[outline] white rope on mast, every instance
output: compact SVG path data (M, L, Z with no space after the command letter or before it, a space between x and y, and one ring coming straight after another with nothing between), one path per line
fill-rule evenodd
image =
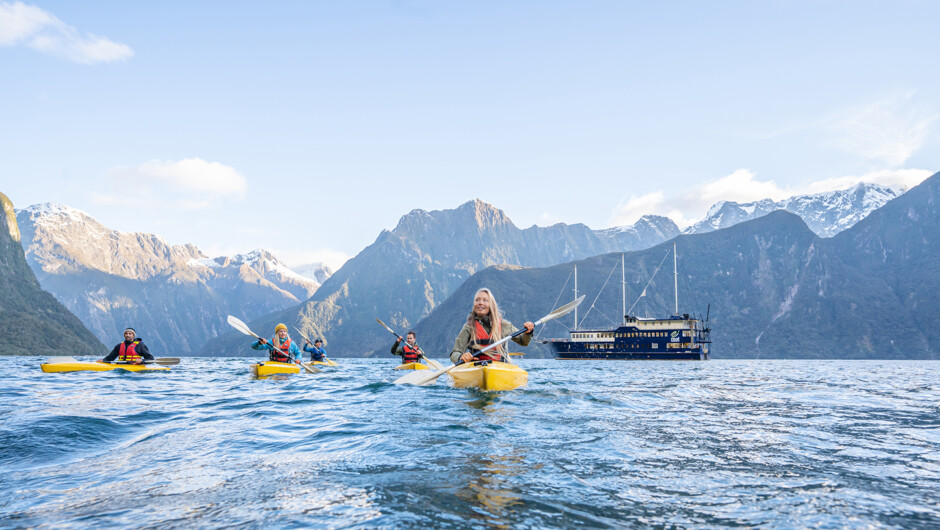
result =
M610 278L617 267L615 264L597 295L591 305L587 312L581 320L584 321L590 313L595 307L595 304L601 294L609 281ZM577 322L575 329L579 329Z
M569 276L567 277L565 282L558 296L552 307L553 312L558 306L558 301L563 293L568 282L571 278L572 274L573 273L569 272ZM540 326L537 333L533 337L533 339L537 339L542 330L546 327L544 326Z
M640 298L646 296L646 291L649 286L664 263L670 252L668 250L666 254L641 292L641 293L631 307L627 314L631 313L639 301Z

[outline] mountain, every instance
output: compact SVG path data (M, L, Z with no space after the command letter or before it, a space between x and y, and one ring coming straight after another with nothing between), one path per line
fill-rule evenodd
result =
M6 355L103 356L107 351L106 347L72 314L49 293L43 290L27 263L21 243L21 235L13 206L8 197L0 193L0 269L0 354Z
M311 263L292 267L292 270L296 273L307 278L314 279L317 283L321 284L327 280L334 272L332 268L322 263Z
M687 234L703 233L729 227L744 221L758 218L776 210L786 210L796 214L820 237L831 237L840 232L849 228L889 201L903 194L902 190L874 184L861 183L847 189L816 194L795 196L781 201L773 201L769 199L747 203L724 201L717 203L711 207L703 220L682 231Z
M679 233L677 226L666 217L647 216L631 227L595 231L582 224L517 228L501 210L475 199L451 210L432 211L414 210L402 217L395 229L382 232L375 241L326 280L310 299L298 307L259 318L249 323L253 330L264 335L271 333L277 322L284 322L308 335L325 337L327 349L334 355L361 355L372 351L387 340L389 334L374 321L379 317L394 328L403 329L415 324L449 296L473 273L493 265L546 266L607 252L649 247ZM209 343L202 353L206 355L232 355L247 354L244 335L232 333Z
M102 340L108 343L118 341L125 326L133 326L156 355L190 354L199 350L208 339L230 329L224 319L229 313L249 318L295 305L308 298L319 287L317 283L293 272L269 252L260 250L244 255L210 259L193 245L171 245L157 235L119 232L106 227L85 213L62 205L44 204L31 206L17 212L27 262L44 288L51 292Z
M940 258L937 253L940 246L940 173L937 173L848 230L833 238L833 243L838 251L875 281L885 282L899 302L915 327L923 333L928 344L935 352L940 346L940 328L937 324L937 316L940 312Z
M820 238L795 214L779 211L717 231L677 237L680 281L680 311L702 315L709 304L714 358L878 358L933 359L940 357L940 327L936 317L940 308L940 172L833 238ZM541 317L571 299L571 270L577 264L579 291L588 297L579 309L583 328L611 327L620 321L621 301L619 286L620 254L608 254L546 268L492 267L473 275L414 328L420 344L434 356L449 353L455 336L468 316L474 292L483 285L493 289L505 317L516 324ZM671 241L649 249L624 254L628 308L639 299L634 316L666 316L674 312L674 291L671 271L659 271L642 299L638 295L671 250ZM573 324L572 316L548 323L538 333L538 339L564 337ZM547 346L533 342L525 353L534 357L550 355Z

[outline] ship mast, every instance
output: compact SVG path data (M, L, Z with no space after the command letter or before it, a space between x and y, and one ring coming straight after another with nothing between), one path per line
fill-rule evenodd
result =
M575 301L578 297L577 280L577 267L575 264L574 269L574 295ZM575 306L574 311L574 329L577 330L578 328L578 317L577 306Z
M678 300L678 281L677 264L676 247L676 243L674 242L674 270L675 302L675 315L677 316L679 315Z
M623 323L622 325L626 323L625 292L625 268L624 255L622 252L621 256L622 264L622 307Z

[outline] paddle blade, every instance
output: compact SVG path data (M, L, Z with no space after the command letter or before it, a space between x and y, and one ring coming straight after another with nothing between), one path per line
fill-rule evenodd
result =
M301 366L304 367L307 372L313 374L323 372L320 369L307 363L301 363Z
M393 330L382 321L376 317L376 321L380 324L387 330L398 338L401 339L401 337Z
M567 314L574 310L585 299L585 295L582 295L581 297L557 309L551 313L543 317L534 324L540 324L558 318Z
M445 367L438 362L425 356L421 356L433 370L443 370Z
M395 381L395 384L410 384L418 386L426 386L433 385L439 377L449 372L458 366L458 363L442 370L439 370L429 375L422 373L425 371L416 371L413 373L402 377Z
M428 377L424 370L414 370L394 381L394 384L399 385L403 384L418 385L423 382L423 384L430 384L424 380ZM432 379L436 380L436 376ZM433 385L433 382L429 383Z
M53 357L49 357L45 363L51 364L56 363L77 363L78 361L72 357L62 356L57 356Z
M228 315L227 320L228 324L244 334L252 336L258 338L258 336L250 330L248 326L244 322L237 318L232 315Z
M166 358L157 358L152 361L159 365L168 366L177 365L181 362L179 358L164 357Z

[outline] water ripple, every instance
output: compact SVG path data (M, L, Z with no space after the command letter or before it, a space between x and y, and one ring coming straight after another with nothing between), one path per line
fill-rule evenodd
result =
M0 379L0 517L4 527L320 527L563 528L682 527L862 527L931 528L940 525L937 495L940 477L940 362L714 361L703 363L521 361L530 372L530 386L511 393L485 393L451 388L441 383L432 387L394 386L399 375L388 360L342 360L342 367L318 374L259 380L250 377L247 360L187 359L168 373L141 374L119 373L41 374L36 358L6 357Z

